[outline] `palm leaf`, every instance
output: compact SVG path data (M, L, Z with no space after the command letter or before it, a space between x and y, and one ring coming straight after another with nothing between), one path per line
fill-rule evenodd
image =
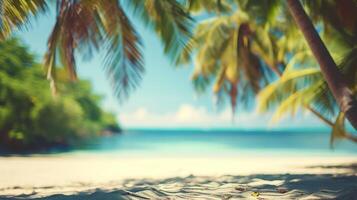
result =
M115 93L119 100L126 98L131 90L135 89L141 79L141 75L144 70L143 68L142 57L140 49L142 45L139 37L118 1L113 0L107 1L74 1L62 0L57 3L57 20L48 41L48 49L45 58L45 65L47 69L48 78L54 83L56 64L60 63L66 68L72 80L77 78L75 56L77 52L83 55L87 54L92 51L98 52L104 50L107 52L104 60L105 65L104 67Z
M198 13L202 12L215 13L219 14L222 13L227 13L231 11L232 9L232 3L234 3L230 0L204 0L206 1L198 0L187 0L187 4L188 10L192 13Z
M103 11L104 20L108 20L108 24L105 29L107 34L105 36L107 51L105 68L115 92L119 99L128 97L130 91L136 88L141 79L143 71L144 73L143 60L141 50L142 43L140 38L121 6L116 0L111 6L106 3L103 3L104 10ZM114 12L116 15L112 16Z
M345 121L345 116L343 112L340 112L337 117L334 124L333 125L330 140L330 145L332 149L334 144L338 139L346 138Z
M308 76L313 76L320 75L320 72L318 68L307 68L309 69L296 70L288 72L290 73L285 72L281 78L274 82L270 84L262 90L260 92L258 95L258 109L260 112L264 112L268 110L275 105L279 105L284 98L295 92L297 88L296 86L299 79L306 79L301 81L305 83L306 88L306 80Z
M191 35L191 31L193 23L193 19L185 9L183 5L179 1L175 0L147 0L143 2L142 0L132 0L128 2L128 6L134 8L134 16L139 15L146 25L153 29L157 33L161 40L164 46L164 52L169 55L175 62L178 58L179 52L183 51L189 51L190 48L185 47L186 42L190 39Z
M14 28L27 28L29 24L31 17L36 16L41 13L47 10L47 5L45 0L30 0L32 1L24 0L5 0L0 2L0 39L4 39L10 35Z

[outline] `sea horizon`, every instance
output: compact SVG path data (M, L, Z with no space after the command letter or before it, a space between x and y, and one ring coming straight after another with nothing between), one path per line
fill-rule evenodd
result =
M331 148L329 138L329 132L322 130L230 130L193 130L145 129L132 129L125 130L120 134L102 137L88 142L80 146L65 153L66 154L95 154L115 156L135 156L139 157L154 156L203 157L217 157L226 156L231 157L252 156L350 156L357 155L357 147L354 143L347 141L338 141L333 148Z
M233 131L231 132L239 131L243 131L247 132L254 131L278 131L276 132L283 131L295 131L299 132L304 130L307 131L325 131L330 133L331 129L328 127L264 127L256 128L248 127L250 128L238 127L228 127L224 126L220 127L182 127L178 126L166 127L149 127L151 126L143 127L125 127L126 126L122 127L122 132L139 131L166 131L164 130L171 131Z

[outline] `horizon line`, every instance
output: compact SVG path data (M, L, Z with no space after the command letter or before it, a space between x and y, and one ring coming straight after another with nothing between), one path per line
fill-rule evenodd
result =
M133 131L150 130L148 131L154 130L175 131L295 131L300 131L304 130L309 131L328 131L331 130L327 127L288 127L270 128L262 127L254 128L232 127L212 127L208 128L200 127L122 127L123 132L124 131Z

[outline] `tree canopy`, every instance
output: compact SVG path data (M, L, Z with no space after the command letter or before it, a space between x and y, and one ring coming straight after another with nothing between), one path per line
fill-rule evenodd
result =
M114 115L104 111L100 107L100 103L101 97L93 93L90 82L83 79L74 84L65 74L63 68L57 67L58 88L62 94L53 98L44 74L42 70L43 66L35 61L35 57L28 50L18 39L13 38L0 43L0 145L7 148L14 149L30 149L43 148L58 145L72 145L79 140L99 135L105 131L111 131L113 132L120 131Z
M289 12L285 1L273 0L260 1L230 0L210 1L206 4L201 4L197 1L191 0L188 8L196 14L215 13L198 22L192 38L187 42L186 47L189 51L182 51L178 64L191 62L195 63L195 70L192 78L197 90L201 92L210 86L220 102L228 96L233 111L239 106L246 109L247 105L258 105L259 111L276 111L271 121L277 121L287 114L295 115L303 110L307 110L319 118L332 128L331 142L339 138L347 138L357 141L345 128L345 116L340 108L320 70L319 66L299 29L295 24ZM304 6L330 52L350 90L355 93L352 95L356 98L356 72L355 68L357 25L357 19L356 14L357 2L352 0L330 1L317 1L302 1Z
M28 28L32 20L44 13L48 13L51 7L55 7L56 21L48 40L48 48L44 58L44 65L46 69L47 77L50 81L53 92L56 92L56 81L55 76L57 63L65 67L68 76L73 80L77 79L76 69L77 67L76 62L78 55L84 58L90 58L92 53L104 52L105 56L103 62L103 66L114 92L120 101L125 99L133 89L135 89L140 82L144 69L143 56L141 51L143 47L140 36L128 15L129 10L157 34L161 40L164 46L164 52L174 58L182 47L184 43L190 35L192 20L190 16L184 9L181 1L173 0L151 0L147 1L137 0L124 1L114 0L63 0L55 1L35 0L27 1L9 0L0 2L0 39L8 38L14 30Z

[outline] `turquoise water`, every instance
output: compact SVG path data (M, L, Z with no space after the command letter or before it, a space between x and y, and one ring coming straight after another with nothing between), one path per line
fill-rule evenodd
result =
M251 154L272 155L324 155L328 156L357 155L357 144L347 141L343 141L337 142L334 149L331 149L329 144L330 134L326 131L307 130L279 131L233 131L213 130L209 131L195 130L129 130L120 135L108 136L89 142L76 151L79 152L113 153L118 154L125 153L145 155L181 155L185 156L194 155L247 155Z

